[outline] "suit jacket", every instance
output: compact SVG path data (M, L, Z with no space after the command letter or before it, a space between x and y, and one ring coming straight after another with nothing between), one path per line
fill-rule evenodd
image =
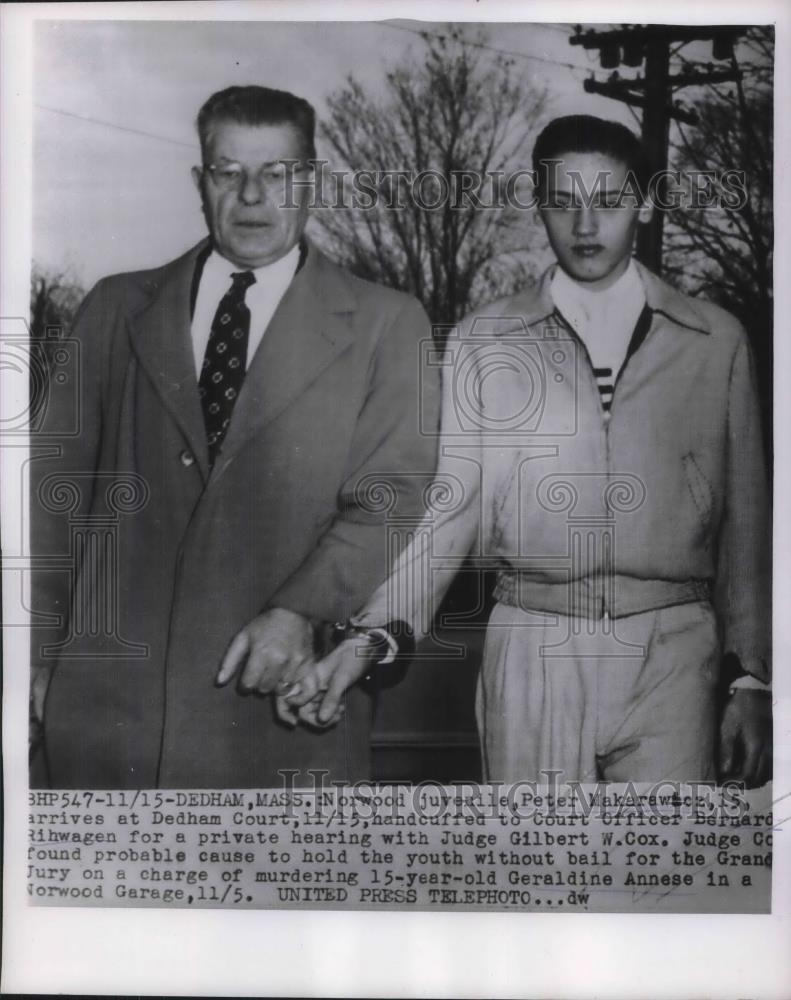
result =
M362 691L350 691L345 719L332 731L291 730L275 721L271 699L240 695L233 684L218 690L213 681L230 639L266 607L288 608L315 620L332 621L349 616L384 577L393 517L420 517L423 491L435 468L436 440L419 432L437 420L438 388L434 369L420 369L421 344L431 333L421 307L407 295L354 278L309 246L306 261L289 286L252 360L221 453L210 473L190 337L190 293L196 259L206 242L161 268L104 278L86 298L65 348L77 357L65 379L52 378L44 423L32 442L31 505L35 559L33 669L54 668L45 704L45 745L50 783L55 787L267 787L281 784L280 770L297 771L296 783L308 783L307 768L326 768L331 779L353 780L367 775L370 704Z

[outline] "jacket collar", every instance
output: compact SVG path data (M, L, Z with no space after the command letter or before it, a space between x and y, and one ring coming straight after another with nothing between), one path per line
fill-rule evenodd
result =
M684 328L704 334L710 333L710 327L702 312L696 308L694 300L673 288L636 260L637 271L645 288L646 304L652 313L661 315ZM551 293L551 285L557 264L553 264L543 274L536 288L513 297L508 306L515 314L523 317L528 326L540 323L554 315L555 307Z
M710 325L702 312L697 307L694 299L680 292L664 281L643 265L636 261L636 265L646 292L646 303L653 313L660 314L681 326L699 333L710 334Z
M347 316L357 309L357 299L349 276L325 258L315 247L308 243L307 255L280 302L249 367L220 456L216 464L213 478L218 476L248 440L269 424L293 401L341 354L351 346L355 337Z
M138 299L130 303L131 341L133 349L165 407L178 424L205 475L208 471L208 455L202 411L198 395L190 328L190 294L197 261L205 252L209 240L203 240L178 259L158 269L133 275L131 294Z
M250 365L215 474L246 440L278 415L352 340L351 329L340 317L357 309L357 301L350 279L306 240L307 250L304 263L293 279L270 322L262 342ZM131 308L132 346L167 410L179 425L205 477L209 471L203 416L199 399L190 332L190 299L196 264L209 244L204 239L181 257L159 269L134 275L141 302Z

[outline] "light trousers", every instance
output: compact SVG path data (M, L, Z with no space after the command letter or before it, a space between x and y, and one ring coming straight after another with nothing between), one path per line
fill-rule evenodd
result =
M715 693L720 662L720 644L715 613L708 602L692 602L620 618L586 619L529 611L497 603L490 617L476 699L476 711L482 748L484 781L548 781L547 772L559 772L556 781L609 781L714 780Z

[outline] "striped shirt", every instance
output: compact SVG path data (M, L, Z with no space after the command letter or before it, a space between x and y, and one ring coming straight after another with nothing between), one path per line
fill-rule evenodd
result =
M624 274L609 288L599 291L590 289L573 279L557 266L551 285L551 295L558 311L584 344L589 355L605 415L609 414L616 382L627 355L630 341L645 304L645 292L634 262L630 262Z

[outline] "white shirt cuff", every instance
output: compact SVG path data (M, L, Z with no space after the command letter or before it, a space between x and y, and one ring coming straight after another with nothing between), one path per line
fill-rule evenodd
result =
M771 684L764 682L753 676L748 674L740 677L733 681L729 687L729 695L737 690L759 690L767 692L771 692Z

